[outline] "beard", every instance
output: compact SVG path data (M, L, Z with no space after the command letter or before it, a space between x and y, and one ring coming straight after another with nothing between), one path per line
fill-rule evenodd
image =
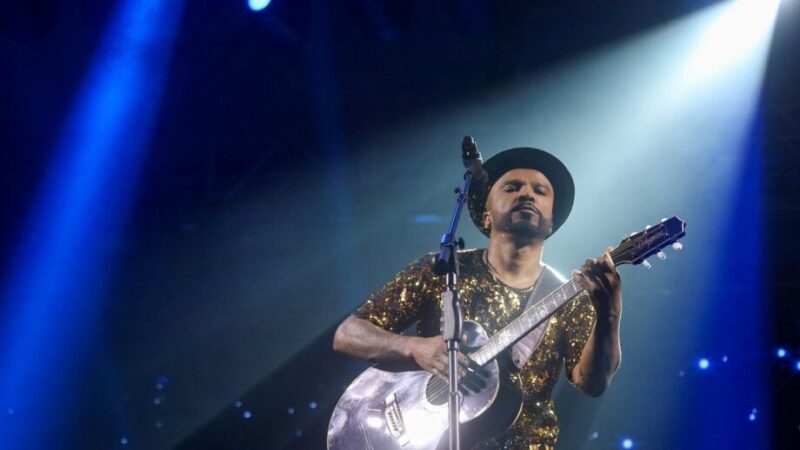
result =
M504 231L519 239L524 240L545 239L552 234L553 225L553 221L544 217L540 214L534 213L539 219L535 221L528 217L515 217L513 212L504 216L500 223L500 231Z

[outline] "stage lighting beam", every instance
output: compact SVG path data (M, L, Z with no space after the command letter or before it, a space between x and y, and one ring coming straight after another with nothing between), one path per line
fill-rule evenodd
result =
M0 405L15 411L13 419L0 421L0 438L3 448L52 448L54 435L69 442L76 415L61 413L80 409L75 407L86 387L80 385L89 357L101 350L97 337L102 319L103 290L110 274L117 235L128 214L138 174L148 147L183 2L152 2L148 0L121 0L114 9L102 40L77 93L35 200L18 248L12 251L0 293L6 308L4 317L0 317ZM123 436L123 445L131 438Z
M271 2L271 0L248 0L248 4L249 8L253 11L261 11L268 7Z

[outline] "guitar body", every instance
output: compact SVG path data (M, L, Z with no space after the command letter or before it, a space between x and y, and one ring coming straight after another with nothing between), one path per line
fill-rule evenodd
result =
M362 449L391 450L435 450L448 448L448 423L447 384L425 371L390 372L374 367L368 369L353 381L339 400L329 423L327 445L329 450L358 450ZM479 392L461 396L460 415L461 447L467 449L508 429L518 416L522 405L521 393L512 385L503 379L497 361L493 361L483 367L489 372L486 387ZM467 321L464 325L465 345L474 348L489 340L479 324Z

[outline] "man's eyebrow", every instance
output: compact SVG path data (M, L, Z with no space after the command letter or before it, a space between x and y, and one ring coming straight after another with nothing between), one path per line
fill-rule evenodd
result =
M505 180L504 185L519 185L526 184L526 181L519 179L510 179L506 181ZM531 183L535 186L540 186L549 189L548 185L543 182L539 181L532 181Z

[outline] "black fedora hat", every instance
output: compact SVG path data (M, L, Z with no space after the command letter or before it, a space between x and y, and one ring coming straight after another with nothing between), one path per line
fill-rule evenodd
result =
M537 170L546 176L553 187L554 193L553 218L553 234L563 225L570 213L573 206L575 189L572 177L565 165L554 156L549 153L539 149L527 147L519 147L503 151L489 158L483 165L488 175L487 183L483 186L477 185L470 188L468 203L469 211L474 224L484 235L489 236L491 230L483 225L483 221L488 193L494 183L504 174L512 169L525 168Z

